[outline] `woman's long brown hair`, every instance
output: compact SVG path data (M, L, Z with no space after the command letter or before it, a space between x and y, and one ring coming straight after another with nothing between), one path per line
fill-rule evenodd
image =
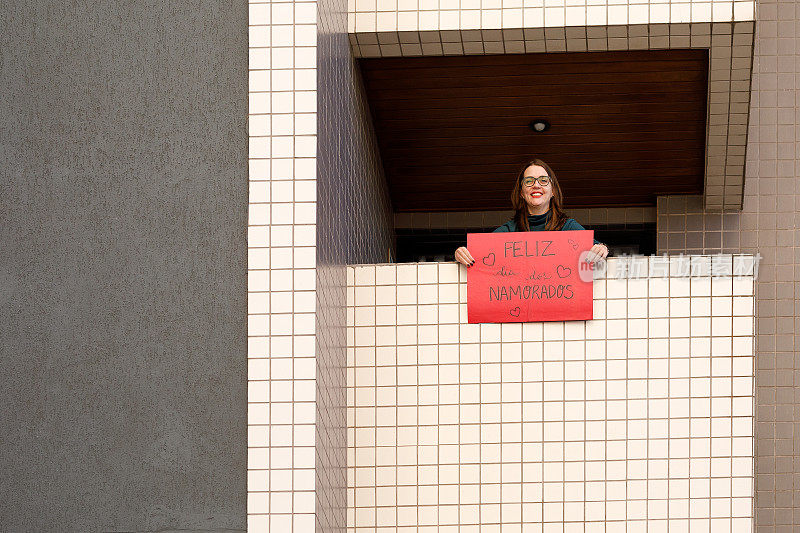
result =
M518 231L529 231L530 229L528 222L528 206L521 194L523 185L524 174L528 167L535 165L544 168L549 176L552 189L552 197L550 201L550 216L545 228L546 230L557 231L562 229L568 218L563 209L563 196L558 181L554 172L545 162L538 158L534 158L523 165L519 171L517 177L511 196L512 204L515 211L514 219L516 223Z

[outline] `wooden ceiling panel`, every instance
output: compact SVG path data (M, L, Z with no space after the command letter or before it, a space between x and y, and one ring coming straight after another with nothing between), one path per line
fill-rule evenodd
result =
M568 207L655 205L658 194L703 194L708 66L707 50L662 50L652 51L359 59L360 65L394 208L397 212L507 209L515 172L523 161L538 155L554 168L564 191ZM528 126L532 119L547 119L552 126L547 132L535 133Z

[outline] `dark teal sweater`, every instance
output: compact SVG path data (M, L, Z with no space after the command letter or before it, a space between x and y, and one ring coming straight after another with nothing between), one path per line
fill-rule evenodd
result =
M528 215L528 221L531 231L544 231L547 222L549 219L550 213L549 211L542 215ZM514 232L518 231L516 221L512 219L494 230L494 232ZM584 230L586 229L573 218L569 218L562 227L562 231L575 230ZM600 244L600 241L594 239L594 244Z

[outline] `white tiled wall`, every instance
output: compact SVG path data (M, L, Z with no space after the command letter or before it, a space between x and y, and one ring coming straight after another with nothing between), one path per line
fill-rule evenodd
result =
M249 381L248 526L251 531L291 532L330 531L344 527L345 488L345 337L345 263L386 260L392 252L391 209L366 105L346 33L345 4L334 1L255 1L250 2L250 133L249 278Z
M798 423L798 377L800 373L800 310L798 306L800 261L800 151L797 144L800 121L798 110L798 37L800 29L800 1L759 0L753 78L752 106L750 114L744 206L740 213L724 215L705 211L700 198L675 196L660 198L658 204L658 250L665 253L758 253L762 257L756 289L757 298L756 349L756 504L758 533L780 533L800 530L800 485L797 473L800 462L800 427Z
M248 231L249 324L248 493L248 528L253 531L311 531L318 526L318 465L317 346L317 108L317 1L250 2L250 79L249 83L250 171L250 197ZM659 47L713 46L716 38L721 60L712 62L712 103L719 103L721 122L710 119L710 124L725 128L726 147L745 139L729 118L741 110L749 78L749 55L741 55L753 26L748 22L697 22L694 18L668 24L639 24L634 16L622 26L593 26L593 18L580 27L493 28L497 6L483 3L476 9L488 11L474 31L427 30L432 14L451 10L442 0L435 4L394 4L391 0L364 8L377 14L389 12L412 12L419 21L414 32L398 26L397 31L381 34L378 28L353 39L359 52L370 46L387 44L390 53L479 53L613 49ZM746 12L751 2L710 3L711 14L731 8L731 21L740 21L736 14ZM520 6L499 5L500 21L519 16ZM558 6L567 21L572 6L589 11L589 5L571 6ZM728 78L713 78L714 71L734 73ZM414 330L429 332L428 324L414 324ZM726 158L725 163L735 176L737 165ZM550 5L533 5L545 15ZM398 315L408 319L405 308L397 308ZM468 4L459 4L457 9L473 10ZM629 13L641 8L624 4ZM680 3L676 12L684 13L686 7ZM731 184L726 181L714 196Z
M650 0L504 0L484 1L470 0L348 0L349 33L441 31L488 30L511 28L560 28L569 27L725 22L754 20L755 1L749 0L688 0L681 2Z
M340 531L346 522L346 403L345 342L346 264L391 261L394 240L391 205L378 149L358 69L354 62L346 31L345 0L320 0L318 27L318 94L317 221L316 348L316 532Z
M316 153L316 2L250 2L249 160L250 187L248 241L248 337L248 528L252 531L314 531L315 516L315 381Z
M679 272L682 260L644 259L647 278L595 281L594 321L517 324L466 324L465 269L454 264L367 265L348 267L348 530L356 532L617 531L640 532L753 531L753 275L710 278L711 257L696 257L688 278ZM726 257L722 263L750 263L750 256ZM613 270L620 260L608 261Z

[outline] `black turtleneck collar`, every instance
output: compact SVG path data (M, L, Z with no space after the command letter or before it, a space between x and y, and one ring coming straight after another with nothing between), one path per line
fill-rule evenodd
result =
M528 216L528 220L533 223L536 224L544 222L549 218L550 213L549 209L546 213L539 215L533 215L529 214Z

